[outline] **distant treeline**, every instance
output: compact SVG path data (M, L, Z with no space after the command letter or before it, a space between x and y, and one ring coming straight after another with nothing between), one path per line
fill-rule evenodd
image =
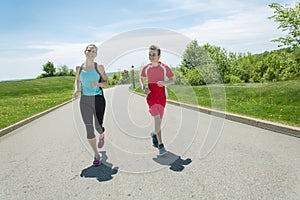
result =
M61 65L56 68L53 62L48 61L48 62L43 65L43 69L44 73L40 74L37 78L42 78L58 76L75 76L76 74L75 70L71 69L66 65ZM128 70L124 70L124 71L116 73L108 73L108 81L110 85L125 84L127 84L131 82L130 75ZM139 76L138 75L135 71L135 76Z
M294 80L300 77L300 48L286 48L258 54L244 53L236 53L228 52L223 48L207 44L200 47L195 39L187 47L183 55L181 66L175 70L175 82L178 84L184 84L199 85L219 83L248 83L272 81Z
M73 69L69 69L67 65L61 65L56 68L52 62L49 61L43 65L43 69L44 73L40 74L37 78L43 78L55 76L75 76L75 71Z
M173 69L175 76L175 84L181 84L200 85L220 83L250 83L272 81L278 81L291 80L300 78L300 48L286 48L258 54L244 53L235 53L226 51L225 49L217 46L207 44L200 46L196 40L194 40L186 46L187 47L183 55L181 64L177 67ZM75 71L69 68L65 65L60 66L56 69L53 63L49 61L43 65L43 70L45 73L41 74L38 78L57 76L75 76ZM108 77L109 85L127 84L132 82L132 71L125 70L121 72L115 73ZM138 81L139 77L139 71L134 71L135 81Z

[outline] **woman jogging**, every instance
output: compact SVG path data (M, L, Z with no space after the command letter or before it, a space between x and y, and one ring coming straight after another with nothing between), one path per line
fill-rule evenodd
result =
M104 133L103 120L105 109L106 104L102 88L108 85L107 81L107 77L103 65L98 65L94 60L97 55L97 47L93 44L89 44L86 48L84 52L86 59L84 63L80 66L76 66L76 77L75 82L74 97L78 97L79 90L81 87L80 107L81 115L86 128L87 138L90 145L94 153L94 158L93 165L101 165L100 154L97 149L97 140L94 131L95 128L99 134L98 148L102 148L104 144Z

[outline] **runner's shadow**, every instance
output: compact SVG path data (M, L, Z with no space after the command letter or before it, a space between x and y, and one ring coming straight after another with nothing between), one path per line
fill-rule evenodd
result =
M102 161L101 165L97 166L91 166L85 169L83 169L80 176L82 177L89 178L95 178L100 182L108 181L112 179L113 177L112 175L116 174L118 171L118 167L116 167L112 168L113 165L110 163L106 162L107 158L106 151L102 151L100 152L102 155Z
M193 161L189 158L184 160L179 156L172 153L168 151L165 155L161 156L157 156L156 158L153 158L154 161L162 165L167 165L171 166L168 168L174 171L179 172L183 170L185 168L184 165L188 165Z

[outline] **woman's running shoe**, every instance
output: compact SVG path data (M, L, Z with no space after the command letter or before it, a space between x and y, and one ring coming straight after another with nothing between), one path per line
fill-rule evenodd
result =
M97 166L101 164L101 159L100 161L101 157L99 153L98 156L96 156L94 157L93 166Z

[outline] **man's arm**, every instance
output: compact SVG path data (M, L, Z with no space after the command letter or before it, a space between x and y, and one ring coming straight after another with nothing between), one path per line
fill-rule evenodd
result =
M173 77L171 77L166 81L158 81L157 84L159 87L167 86L173 84L174 84L174 80Z
M146 78L146 77L141 76L140 79L141 88L145 94L147 94L148 95L151 91L147 88L149 87L145 87L144 82Z
M143 90L145 89L144 82L146 77L142 77L141 75L140 79L140 83L142 91Z

